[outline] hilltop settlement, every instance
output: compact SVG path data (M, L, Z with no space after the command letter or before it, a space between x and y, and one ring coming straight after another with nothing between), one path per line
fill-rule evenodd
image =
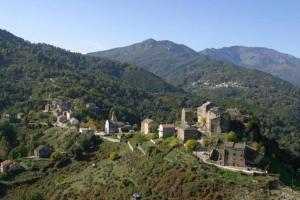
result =
M82 126L80 120L76 117L77 115L74 111L72 104L60 101L53 101L45 105L44 113L49 113L56 118L56 122L52 125L64 129L70 129L80 134L92 134L102 139L114 142L128 142L129 147L133 149L131 143L125 138L129 138L136 134L144 134L154 144L171 137L177 138L178 142L183 144L192 151L194 155L198 157L201 161L221 168L227 170L244 172L250 174L264 174L264 172L257 170L255 161L259 153L255 148L249 146L245 143L237 143L233 132L228 133L231 121L230 116L228 111L210 102L205 103L196 109L190 108L182 108L180 121L172 123L159 123L152 119L147 118L142 121L140 127L140 131L136 130L127 122L119 121L115 112L111 112L110 118L105 121L104 130L99 130L95 127L89 127L88 125ZM46 144L41 144L34 149L32 156L34 158L49 158L55 152L54 148ZM16 162L12 160L6 160L1 163L1 173L11 173L20 169ZM95 103L86 103L86 109L96 113L102 111ZM2 120L10 120L13 118L8 114L2 115ZM214 141L214 145L207 145L207 141ZM17 117L21 118L23 116L19 113ZM138 148L145 154L143 149L140 147ZM226 140L219 140L225 136ZM228 137L229 135L233 138Z

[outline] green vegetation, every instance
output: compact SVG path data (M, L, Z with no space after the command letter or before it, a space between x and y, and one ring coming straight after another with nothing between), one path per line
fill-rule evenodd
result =
M191 151L196 150L194 149L198 146L198 142L196 140L192 139L188 140L187 140L184 145L186 149L186 150Z
M226 140L232 142L236 142L237 141L237 137L235 132L232 131L230 132L226 135Z

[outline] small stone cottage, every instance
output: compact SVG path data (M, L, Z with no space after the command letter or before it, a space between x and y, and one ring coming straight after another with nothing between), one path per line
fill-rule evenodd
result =
M53 151L54 150L50 147L43 145L41 145L37 147L34 151L34 156L38 158L49 158L50 155Z
M158 130L158 131L159 138L164 138L169 137L175 134L175 125L173 124L160 124Z
M190 139L196 139L194 140L200 139L200 135L201 136L199 131L194 127L189 126L185 125L181 125L183 126L178 127L177 136L180 141L184 142Z

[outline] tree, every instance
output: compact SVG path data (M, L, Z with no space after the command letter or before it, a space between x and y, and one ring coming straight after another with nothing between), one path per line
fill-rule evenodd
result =
M232 142L236 142L237 141L237 137L235 132L231 131L226 135L226 140Z
M110 153L109 159L114 161L115 160L119 158L119 156L117 152L114 151Z
M9 151L9 145L7 141L6 142L5 138L2 138L0 141L0 159L3 160L7 159L7 158Z
M59 152L55 151L50 155L50 158L55 161L59 160L61 158L61 154Z
M17 147L11 150L9 154L9 157L12 159L16 159L27 156L28 155L28 151L26 147L24 146L17 146Z
M198 142L196 140L192 139L188 140L185 144L185 146L186 150L191 151L192 151L198 146Z
M150 124L150 128L149 129L151 133L158 133L158 128L159 124L156 122L154 122Z
M177 147L179 144L178 139L177 138L173 138L170 142L169 144L171 148Z

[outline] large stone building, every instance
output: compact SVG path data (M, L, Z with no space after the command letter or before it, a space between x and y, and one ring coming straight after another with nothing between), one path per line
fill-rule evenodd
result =
M152 125L154 121L151 119L148 118L144 119L141 123L141 132L145 134L151 133L150 132L151 123Z
M193 110L190 108L183 108L182 110L181 119L181 123L183 124L192 125L193 123Z
M244 167L256 165L254 161L256 157L256 150L248 146L243 143L225 142L224 146L221 148L217 149L213 149L210 153L210 160L215 163L221 165L225 166Z
M183 125L179 127L178 126L177 137L180 141L184 142L190 139L196 139L194 140L200 139L200 132L194 127Z
M219 133L226 132L229 130L230 120L229 114L223 108L217 107L212 103L211 102L207 102L200 107L199 106L197 110L198 124L203 132L209 133L210 136L211 134L212 133Z

